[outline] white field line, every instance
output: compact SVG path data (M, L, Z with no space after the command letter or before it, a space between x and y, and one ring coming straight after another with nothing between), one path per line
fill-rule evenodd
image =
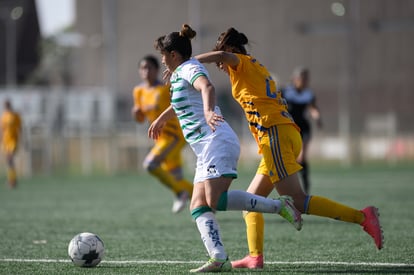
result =
M324 261L291 261L293 262L285 261L266 261L265 264L272 265L332 265L364 266L405 267L414 267L414 263L394 263L372 262L346 262ZM188 264L202 263L205 261L181 261L151 260L103 260L102 263L111 264L176 264ZM0 262L40 263L70 263L70 260L62 259L21 259L5 258L0 260Z

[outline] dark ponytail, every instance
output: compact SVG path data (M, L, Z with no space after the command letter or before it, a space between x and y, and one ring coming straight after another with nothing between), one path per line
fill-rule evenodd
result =
M238 31L235 28L231 27L225 32L221 33L214 48L214 50L225 50L229 48L230 48L232 52L247 54L246 47L244 46L248 44L248 39L245 34Z

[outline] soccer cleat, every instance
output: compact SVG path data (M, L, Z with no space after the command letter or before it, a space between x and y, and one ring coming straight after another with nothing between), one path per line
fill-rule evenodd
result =
M258 269L262 269L264 265L263 256L263 255L256 256L252 256L248 255L242 259L231 262L232 266L232 268L239 268Z
M172 210L173 213L178 213L182 211L186 206L188 199L189 201L189 196L188 192L184 191L183 191L179 193L173 203Z
M189 270L191 273L195 273L214 272L226 272L231 271L232 267L230 263L228 258L224 260L214 259L215 258L210 258L205 264L198 268Z
M365 219L363 223L361 223L361 226L363 226L363 230L365 231L373 238L377 248L382 250L383 246L384 238L382 230L379 219L379 213L377 208L372 206L369 206L360 211L365 214Z
M289 196L282 196L278 199L281 201L282 205L279 215L280 215L292 224L298 231L301 230L302 226L302 221L301 212L296 209L293 204L293 199Z

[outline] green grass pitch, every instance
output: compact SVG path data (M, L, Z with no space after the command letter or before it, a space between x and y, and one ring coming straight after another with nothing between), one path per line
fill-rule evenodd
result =
M22 179L17 190L9 190L4 183L0 188L0 274L185 274L208 259L195 224L187 210L175 215L170 212L173 197L170 192L145 173L110 176L53 176ZM383 165L352 168L315 166L311 167L312 193L325 196L359 209L372 204L379 208L385 236L385 248L378 252L372 240L358 225L305 215L303 229L299 232L277 215L265 214L265 269L258 271L236 270L232 273L254 274L414 274L414 170L412 165L390 167ZM75 234L85 231L94 232L103 239L106 249L105 259L96 268L82 268L72 265L67 255L67 245ZM240 212L219 212L217 216L221 226L224 243L231 259L243 257L247 252L244 222ZM245 189L254 172L253 168L241 171L238 179L233 182L231 189Z

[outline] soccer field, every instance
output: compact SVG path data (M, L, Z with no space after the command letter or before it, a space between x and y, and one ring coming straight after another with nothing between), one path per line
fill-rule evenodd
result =
M206 253L195 224L187 210L175 215L171 214L172 195L149 175L139 173L115 176L62 176L38 177L22 180L17 190L9 190L4 184L0 188L0 274L182 274L206 261ZM277 215L265 214L265 269L258 271L236 270L232 273L269 274L414 274L414 180L414 170L411 165L390 167L378 165L353 168L314 166L311 171L312 193L328 197L359 209L372 204L379 208L385 236L385 246L380 252L376 249L373 240L357 225L305 215L303 229L299 232ZM96 268L82 268L72 265L67 255L67 246L73 236L84 231L97 233L105 242L106 254L104 259ZM247 252L244 222L240 212L219 212L217 215L221 226L224 243L231 260L243 257ZM243 170L230 189L245 189L253 175L254 168Z

